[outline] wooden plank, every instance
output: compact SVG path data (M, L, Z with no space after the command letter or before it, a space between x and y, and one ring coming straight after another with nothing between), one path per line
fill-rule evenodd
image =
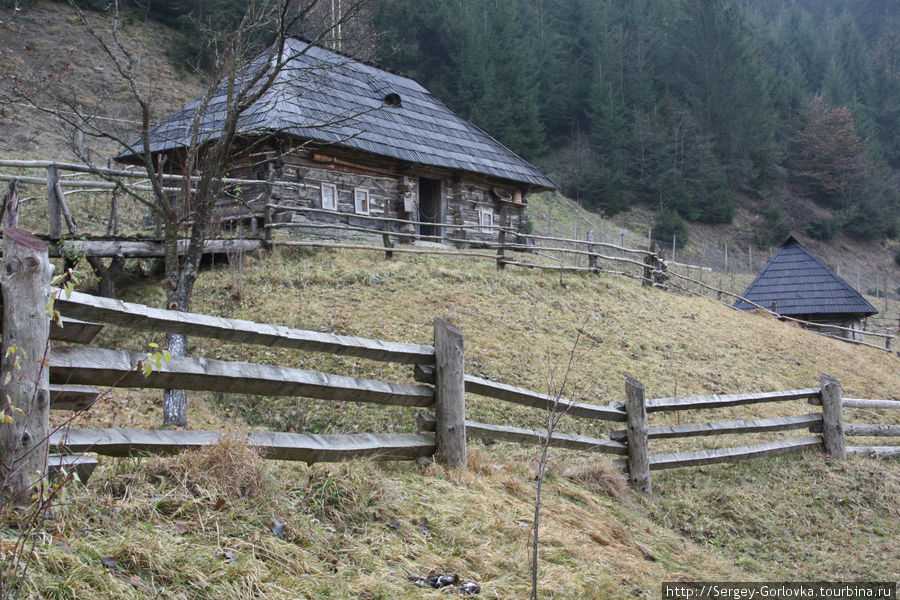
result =
M846 423L844 426L844 432L846 436L899 437L900 437L900 425L874 424L862 424Z
M78 480L82 483L86 483L97 466L99 461L94 457L81 454L49 454L47 464L48 476L51 480L60 474L63 467L70 474L77 474Z
M56 341L61 341L69 343L90 344L105 326L99 324L66 317L62 317L62 326L52 322L50 328L50 339Z
M112 240L65 240L50 243L50 257L69 256L75 255L97 257L110 257L123 256L129 258L148 258L164 256L164 245L162 241ZM203 253L250 252L266 247L266 241L257 239L211 239L204 242ZM189 240L178 240L178 254L185 254Z
M473 376L465 375L465 386L466 392L493 398L516 404L547 410L554 407L555 397L526 389ZM593 405L570 401L561 397L555 407L557 412L565 412L569 415L584 418L617 422L625 422L624 410ZM414 376L416 380L425 383L434 383L433 368L425 365L415 365Z
M62 293L56 302L56 307L65 316L103 322L135 329L158 331L219 339L237 343L252 344L353 356L380 361L406 363L434 363L434 347L423 345L387 342L350 336L342 336L329 333L295 329L277 325L261 324L243 320L152 308L148 306L74 292L67 298Z
M288 241L276 240L272 242L272 246L301 247L345 249L384 252L384 247L380 246L338 243L327 241ZM421 254L476 257L496 260L496 256L492 254L480 253L468 251L462 251L431 249L427 247L415 248L398 248L392 249L392 252L415 254ZM400 237L404 233L397 233Z
M888 400L862 399L844 398L843 397L842 404L844 408L877 409L887 409L900 410L900 401Z
M846 446L843 421L842 400L842 389L838 380L824 373L820 375L821 381L821 398L823 413L823 444L826 454L834 458L843 459L846 455Z
M821 448L822 440L820 436L814 436L780 441L748 446L717 449L649 456L651 471L664 469L730 462L745 460L790 453L814 447Z
M43 441L49 432L49 411L48 374L42 361L49 343L49 319L45 312L50 296L51 267L45 243L30 233L17 227L17 199L10 198L7 210L7 222L2 234L3 259L0 274L2 305L2 351L0 355L0 376L3 400L0 404L11 421L0 422L0 477L4 494L9 494L13 504L28 504L47 459L47 448Z
M652 490L652 481L650 473L647 426L647 418L645 392L645 387L638 381L627 376L625 381L626 393L626 404L627 419L626 431L628 455L627 460L630 485L638 491L649 494Z
M900 457L900 446L850 446L845 449L848 455L857 455L875 458L885 458Z
M546 432L509 426L495 425L466 420L465 425L467 438L474 439L514 442L524 444L542 444L546 438ZM550 439L550 446L576 450L619 455L627 455L627 446L623 443L573 434L554 432ZM436 419L432 416L419 413L416 417L418 427L423 431L434 431Z
M91 386L70 385L50 384L49 388L50 392L50 409L78 411L88 408L104 394L99 390Z
M346 434L326 435L252 431L247 433L249 446L260 449L265 457L271 459L308 462L334 462L353 459L388 460L412 460L433 455L435 450L434 436L425 434ZM126 456L144 453L169 454L216 443L221 431L98 429L61 431L55 432L50 439L50 446L64 448L70 452L90 452L110 456Z
M435 390L436 433L435 437L437 449L436 459L442 464L465 471L467 467L465 412L465 364L463 336L460 330L444 319L434 318L435 369Z
M812 388L797 390L753 393L726 395L710 395L680 398L660 398L647 400L647 412L655 412L714 408L769 402L787 401L812 398L818 398L820 394L820 388Z
M764 419L727 421L667 426L648 427L648 438L653 439L674 438L762 432L780 431L821 427L823 420L821 412L803 415L769 418ZM621 441L626 438L626 433L623 429L610 432L610 439Z
M142 376L137 364L147 358L147 354L91 348L61 347L52 349L49 358L51 382L102 386L207 391L242 394L278 396L296 396L341 401L371 402L381 404L425 407L434 404L434 390L429 386L404 385L270 365L199 358L174 357L147 377Z

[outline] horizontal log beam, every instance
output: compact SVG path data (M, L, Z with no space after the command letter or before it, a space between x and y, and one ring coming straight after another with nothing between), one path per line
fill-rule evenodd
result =
M89 386L50 384L49 388L50 394L50 408L56 410L64 410L79 411L87 408L100 399L103 394L100 390Z
M269 459L310 462L335 462L354 459L387 460L412 460L433 455L435 450L434 435L418 434L353 434L325 435L252 431L247 433L249 446L259 450ZM57 432L50 436L51 447L61 447L70 452L90 452L110 456L126 456L144 453L172 454L188 449L215 444L222 433L218 431L176 430L83 429Z
M164 257L164 242L149 240L64 240L49 243L49 252L51 257L70 256L110 257L123 256L127 258L143 258ZM266 242L258 239L211 239L205 241L202 253L207 254L220 254L232 252L252 252L266 247ZM178 254L184 254L188 249L188 240L178 240Z
M93 348L64 347L51 349L49 360L51 383L60 383L138 388L175 389L256 395L304 397L340 401L367 402L390 405L426 407L434 404L434 389L427 386L405 385L277 366L199 358L175 357L144 378L137 365L148 358L146 354Z
M779 441L747 446L668 454L650 455L650 470L656 470L740 461L784 454L800 451L809 448L821 448L822 444L821 436L813 436ZM624 468L627 463L621 460L615 462Z
M820 448L822 443L820 436L815 436L740 447L727 448L650 456L650 469L655 470L739 461L786 454L803 450L809 448Z
M804 415L769 418L764 419L728 421L668 426L648 427L648 439L678 438L701 436L777 431L820 428L823 421L822 413ZM624 429L610 432L610 439L621 441L627 437Z
M484 440L513 442L523 444L543 444L547 437L546 431L540 431L508 426L487 424L465 420L467 438ZM583 451L621 455L627 455L627 446L623 443L573 434L554 432L550 438L549 446ZM434 431L436 424L435 418L430 415L424 415L420 413L416 417L418 427L423 431Z
M864 399L844 398L842 404L844 408L873 409L879 409L900 410L900 401L890 400Z
M434 350L432 346L387 342L350 336L341 336L329 333L293 329L278 325L260 324L244 320L152 308L148 306L73 292L68 298L62 293L56 302L57 309L64 315L103 322L130 328L212 338L243 344L253 344L353 356L375 360L408 364L417 362L434 363Z
M55 321L51 321L50 334L50 340L72 343L87 344L91 343L104 327L102 324L93 323L65 317L61 318L62 323L60 327Z
M325 248L359 250L385 252L386 248L382 246L363 245L359 244L338 243L326 241L285 241L278 240L270 242L272 246ZM430 249L426 247L418 248L406 248L395 247L388 249L392 252L414 254L419 254L474 257L496 260L496 255L490 254L467 251L444 250Z
M63 469L69 474L76 474L80 483L86 483L98 464L98 460L94 457L81 454L49 454L47 464L48 476L51 480L60 475Z
M849 454L875 458L887 458L900 457L900 446L848 446L845 453Z
M678 398L660 398L647 400L647 413L655 412L702 409L725 407L768 402L789 401L801 399L817 398L821 395L819 387L809 389L725 395L712 395Z
M847 436L853 436L862 437L866 436L875 437L900 437L900 425L874 424L866 424L844 423L844 434Z
M623 410L576 402L521 388L469 375L465 375L465 386L466 392L493 398L512 403L546 410L555 409L555 412L563 412L572 416L605 421L625 422L625 414ZM434 378L433 369L425 365L415 365L414 376L417 381L428 383L433 383Z

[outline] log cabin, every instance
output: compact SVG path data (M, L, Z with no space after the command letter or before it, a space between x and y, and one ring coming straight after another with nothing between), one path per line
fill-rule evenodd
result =
M267 204L285 207L267 215L270 222L342 222L435 241L464 240L466 244L492 241L498 237L498 224L524 234L529 193L557 189L555 182L478 127L459 116L415 81L296 39L289 39L285 53L291 58L273 86L239 118L239 141L228 174L232 178L267 180L270 184L233 187L219 205L219 219L246 219L255 227L263 222ZM178 158L191 141L192 122L203 103L197 98L150 130L151 151L177 172ZM222 116L215 108L225 100L221 89L198 118L201 141L214 138ZM366 217L389 217L416 222L387 224ZM135 155L125 150L116 160L126 163L137 163ZM318 209L323 212L295 212L286 208Z

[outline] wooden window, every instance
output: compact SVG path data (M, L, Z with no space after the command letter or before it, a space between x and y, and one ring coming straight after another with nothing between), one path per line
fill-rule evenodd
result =
M331 184L321 183L321 209L336 211L337 209L337 190L335 185Z
M369 214L370 210L369 193L368 189L354 188L354 196L355 210L357 214Z
M493 229L489 229L494 225L493 217L494 217L492 208L480 208L478 211L481 228L481 233L491 233Z

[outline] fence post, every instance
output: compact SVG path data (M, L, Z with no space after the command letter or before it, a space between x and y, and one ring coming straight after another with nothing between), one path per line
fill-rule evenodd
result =
M823 410L823 443L826 454L834 458L843 459L846 455L846 449L842 409L842 388L838 380L826 374L821 374L821 398Z
M649 461L645 391L644 386L636 380L626 376L626 399L625 403L627 424L626 429L628 452L629 481L632 487L641 492L648 493L652 492L651 477L649 467Z
M503 270L505 267L505 261L504 263L505 255L506 235L506 231L504 228L500 228L498 236L498 246L497 253L496 266L498 270Z
M46 243L30 233L7 224L3 237L2 283L3 315L2 366L0 373L3 382L0 408L14 421L0 423L0 481L5 489L0 493L9 493L16 503L29 503L32 488L43 478L47 460L49 428L49 374L44 359L48 346L50 323L45 311L50 295L51 267Z
M57 196L58 186L58 172L56 166L51 166L47 168L48 215L51 238L59 238L61 231L60 198Z
M594 255L595 247L593 243L595 240L595 235L593 230L590 230L587 235L588 246L588 250L589 254L588 256L589 268L593 269L597 269L597 256L595 253Z
M465 389L464 377L465 367L463 337L460 330L442 318L434 318L435 369L436 457L440 463L465 471L467 467L465 415Z

